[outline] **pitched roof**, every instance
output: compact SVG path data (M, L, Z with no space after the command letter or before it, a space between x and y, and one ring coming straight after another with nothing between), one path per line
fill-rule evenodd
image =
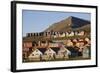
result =
M51 47L51 49L55 51L57 54L60 49L59 47Z
M53 49L49 48L44 52L47 53L56 53Z
M45 48L36 48L39 50L44 54L47 49Z

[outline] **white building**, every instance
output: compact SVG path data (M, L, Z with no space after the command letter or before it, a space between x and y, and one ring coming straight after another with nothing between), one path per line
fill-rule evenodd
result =
M71 40L67 40L66 45L69 46L73 46L73 42Z
M53 34L53 38L55 38L59 37L59 36L58 32L54 32Z
M58 47L59 46L58 43L49 43L49 46L52 47Z
M67 38L69 35L69 33L67 32L65 32Z
M65 45L62 45L62 46L58 52L58 54L59 58L63 58L68 59L69 57L70 54L71 56L71 52L67 49L63 46Z
M29 57L29 60L35 61L40 60L40 56L43 55L42 52L37 49L36 49L29 55L28 59Z
M72 31L71 31L68 36L74 36L74 32Z
M80 36L84 36L85 34L85 32L83 31L81 31L77 34Z
M65 37L66 35L66 33L62 32L59 37Z
M89 48L85 47L84 48L82 52L83 54L83 58L89 58Z
M55 57L53 56L56 55L56 52L54 51L50 48L48 48L45 52L44 54L48 56L49 57L46 59L51 60Z

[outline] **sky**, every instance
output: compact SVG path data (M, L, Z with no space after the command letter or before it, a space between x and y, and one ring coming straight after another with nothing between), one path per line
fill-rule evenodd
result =
M71 12L60 12L48 11L44 11L30 10L23 10L22 13L22 17L23 31L22 29L23 33L23 36L26 36L26 33L41 32L43 31L51 25L65 19L69 17L70 16L72 16L80 18L87 20L91 21L90 20L91 18L91 14L89 13L85 13Z

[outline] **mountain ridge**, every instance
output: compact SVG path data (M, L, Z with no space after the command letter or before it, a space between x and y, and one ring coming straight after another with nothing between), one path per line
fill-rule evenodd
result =
M59 32L64 32L75 29L77 28L77 29L87 25L90 25L90 21L79 18L77 17L71 16L67 18L58 22L53 24L48 28L45 30L43 31L46 32L54 31Z

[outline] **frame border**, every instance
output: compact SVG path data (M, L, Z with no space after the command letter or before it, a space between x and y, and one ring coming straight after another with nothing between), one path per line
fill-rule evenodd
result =
M32 71L36 71L51 70L66 69L71 69L75 68L73 69L78 68L87 68L94 67L98 67L98 40L97 42L98 38L98 7L97 6L83 5L68 4L53 3L38 2L34 2L22 1L11 1L11 71L14 72L19 72ZM16 14L16 10L17 12L16 5L18 4L29 4L44 5L59 6L75 7L80 7L91 8L95 8L96 10L96 24L95 22L96 26L96 64L94 65L90 65L80 66L66 67L60 67L46 68L33 69L17 70L16 67L16 16L17 18Z

